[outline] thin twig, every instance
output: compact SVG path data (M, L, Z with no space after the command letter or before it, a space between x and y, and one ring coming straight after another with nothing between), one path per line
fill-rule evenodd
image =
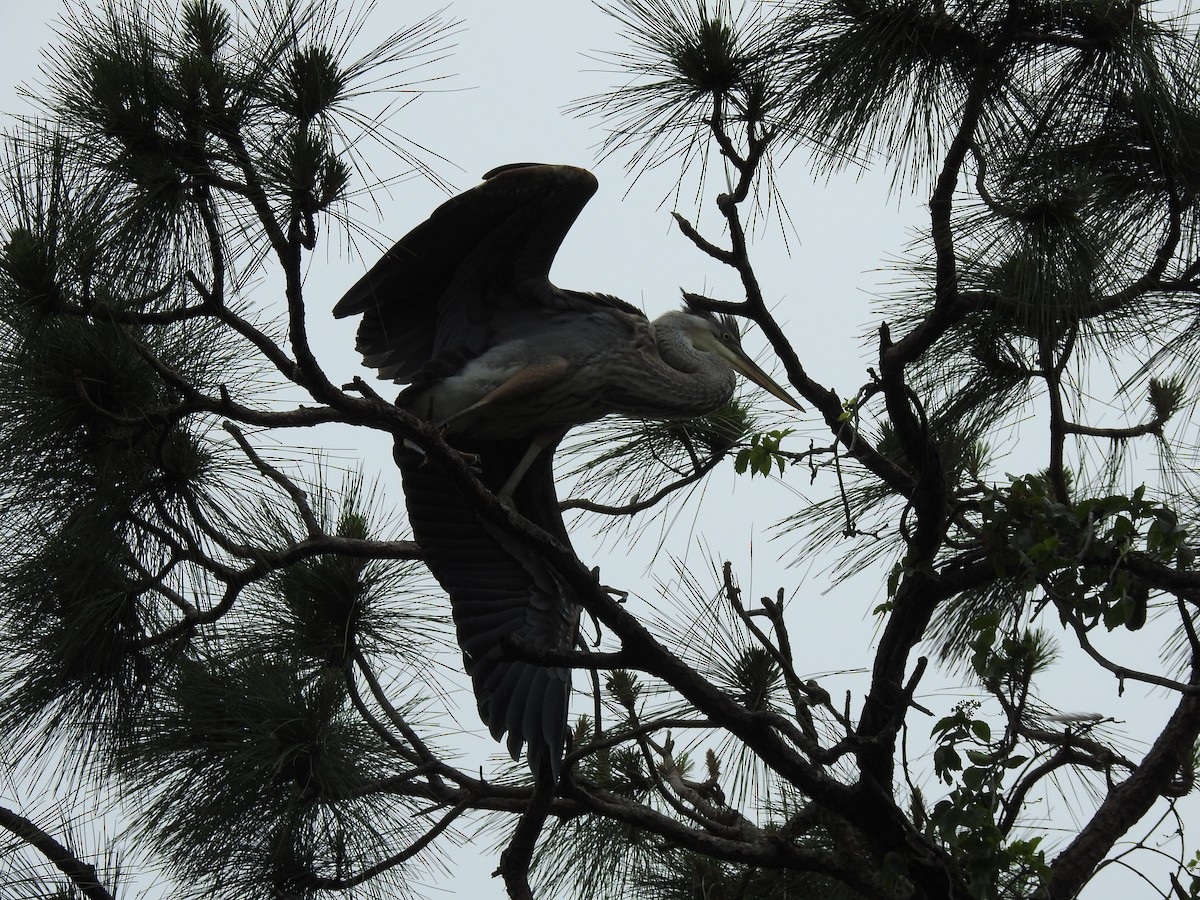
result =
M310 538L323 537L325 533L318 521L308 500L307 493L279 470L266 462L251 446L239 427L231 421L225 421L222 426L233 438L258 471L281 488L290 497L298 512Z

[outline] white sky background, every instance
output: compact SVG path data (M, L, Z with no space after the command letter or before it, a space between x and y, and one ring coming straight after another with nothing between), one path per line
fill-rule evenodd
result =
M621 49L615 22L586 0L515 2L456 0L445 16L464 20L451 57L417 74L451 75L391 120L392 127L449 160L434 167L460 191L496 165L520 160L587 165L600 177L600 189L563 246L551 277L561 286L616 294L656 315L677 306L680 288L737 300L736 282L677 232L666 201L676 170L669 164L631 187L620 156L597 164L598 124L563 112L572 101L612 88L618 79L592 52ZM632 591L631 604L658 602L657 579L672 580L671 555L684 559L707 587L708 555L733 561L748 599L787 588L800 671L809 676L869 665L876 628L870 610L884 599L881 581L867 577L830 590L823 573L830 559L795 560L790 539L769 542L769 527L797 507L797 493L828 495L833 476L825 474L810 488L806 472L795 471L784 484L734 477L728 463L705 483L702 504L690 503L669 524L664 553L655 554L660 527L654 524L636 541L620 532L603 540L591 540L592 520L572 529L575 546L585 563L600 566L603 581ZM887 172L848 175L814 185L800 155L783 169L782 187L794 225L785 248L779 226L759 227L753 252L763 290L812 377L849 398L865 380L876 346L862 338L878 324L869 296L888 280L887 262L904 252L911 228L924 217L923 197L890 194ZM345 236L336 233L311 256L307 286L310 326L320 358L335 380L368 375L353 349L356 321L334 322L328 311L378 254L360 243L361 258L347 250ZM1142 737L1156 734L1166 710L1162 696L1131 685L1118 700L1115 682L1091 666L1073 668L1069 655L1044 696L1065 711L1097 710L1130 723L1129 751L1138 756ZM0 112L30 112L14 87L38 81L39 51L51 40L57 4L0 0ZM424 218L446 195L424 180L408 179L374 195L382 216L364 203L362 219L389 244ZM457 875L425 892L431 896L502 897L502 884L489 878L496 858L453 851ZM337 459L366 458L367 474L379 472L397 506L401 498L386 440L340 431L329 440ZM440 7L437 3L386 4L374 12L362 49ZM928 675L919 699L941 716L965 695L953 683ZM763 401L781 422L800 430L785 447L806 449L809 435L828 442L812 416L789 420L778 403ZM489 753L495 749L468 704L460 721L474 747ZM852 676L828 676L820 683L836 697L853 689L857 710L863 680ZM1113 875L1084 895L1094 900L1126 892L1137 883ZM1028 442L1002 471L1024 472L1036 467L1038 442ZM362 146L380 178L402 172L388 152ZM701 228L712 239L720 238L710 189ZM921 717L913 715L915 739L925 742L928 732ZM1064 824L1072 822L1068 809L1046 810ZM751 352L762 351L763 342L752 333L746 340ZM693 218L697 205L685 198L678 210ZM1158 653L1156 640L1145 643L1145 653ZM758 357L768 370L777 367L769 356ZM254 299L270 301L265 285Z

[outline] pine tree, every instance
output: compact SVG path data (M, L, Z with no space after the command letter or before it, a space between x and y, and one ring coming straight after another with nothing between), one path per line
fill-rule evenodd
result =
M1200 337L1200 53L1195 26L1135 0L818 0L743 6L720 0L607 0L625 43L609 56L623 86L578 102L633 172L666 165L720 214L717 230L675 214L700 263L733 270L744 290L736 300L686 293L690 304L755 324L812 415L794 428L770 429L746 398L701 421L598 423L575 469L590 496L565 504L631 522L718 467L820 487L779 528L884 598L869 615L877 638L850 663L870 672L863 691L839 699L837 678L806 675L801 650L815 632L784 589L753 602L727 562L707 574L682 569L658 616L603 589L584 560L504 509L436 429L405 415L363 380L336 386L313 353L303 274L330 225L351 223L349 199L370 174L356 155L367 136L386 143L398 165L437 175L367 104L417 82L445 53L453 22L434 15L354 59L367 19L327 3L112 0L98 9L75 5L49 58L45 114L6 135L0 201L0 731L21 774L57 759L75 797L64 828L30 810L0 805L0 823L19 852L0 858L0 879L34 897L117 897L132 880L123 847L167 871L183 897L408 896L416 872L453 862L456 838L483 824L504 836L498 871L512 897L723 897L1072 898L1134 847L1161 856L1135 828L1151 812L1178 823L1180 850L1154 889L1183 899L1200 891L1179 800L1194 789L1200 698L1194 396ZM418 446L550 565L597 625L598 642L557 660L581 671L563 777L550 794L520 764L473 772L454 751L436 657L453 658L450 617L411 542L366 476L277 450L332 422ZM856 166L887 169L895 192L928 196L927 217L872 325L873 364L850 397L814 380L766 302L752 260L752 225L786 208L775 173L808 163L816 179ZM1111 717L1056 711L1039 700L1039 681L1066 648L1086 659L1086 677L1161 689L1172 711L1136 753ZM970 680L972 696L931 709L917 689L940 670ZM1011 474L997 447L1015 432L1045 449L1039 469ZM132 823L113 847L81 825L107 812L117 795ZM1044 799L1072 808L1071 831L1047 840ZM1161 659L1148 658L1139 631L1167 640Z

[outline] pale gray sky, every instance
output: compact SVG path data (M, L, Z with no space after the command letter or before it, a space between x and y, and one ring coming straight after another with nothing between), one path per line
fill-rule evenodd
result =
M631 186L620 157L596 163L595 150L602 137L596 122L569 116L564 106L618 83L592 51L620 49L613 20L585 0L539 0L517 3L457 0L445 15L464 20L452 56L427 71L448 76L393 119L391 126L448 160L436 166L441 176L463 190L491 167L513 161L563 162L591 167L601 180L600 190L565 243L552 276L565 287L614 293L657 314L677 305L680 287L734 299L737 285L716 264L701 256L676 231L666 202L675 172L669 165ZM784 170L781 182L795 228L785 236L777 226L760 228L754 253L765 292L811 375L848 398L865 381L873 350L861 340L873 320L868 295L890 277L882 268L905 250L909 227L923 216L922 197L889 195L886 173L850 174L814 185L799 154ZM813 675L869 665L876 625L869 611L883 599L881 585L870 578L832 587L823 573L828 559L795 561L788 540L769 542L770 526L797 506L797 494L826 496L832 489L829 477L812 486L801 472L781 483L736 479L729 466L709 479L702 497L670 520L663 553L655 554L657 527L634 544L617 537L593 541L579 528L574 541L584 561L601 567L604 581L632 591L631 608L652 608L658 595L656 579L672 580L671 555L703 567L705 546L721 559L732 559L749 594L773 593L779 585L796 594L797 637L804 670ZM307 297L322 360L338 378L362 373L354 347L354 322L334 322L327 314L342 292L374 260L347 253L344 238L318 249L310 264ZM0 0L0 112L29 112L13 88L38 80L39 51L50 39L56 4ZM1162 713L1134 686L1118 701L1114 683L1093 673L1084 681L1066 674L1054 697L1067 710L1099 708L1123 720L1146 714L1147 732ZM391 241L422 220L444 197L432 184L409 179L375 196L382 215L364 206L364 221ZM431 896L502 897L502 886L489 878L495 857L487 856L459 865L456 877L429 890ZM439 3L380 4L366 38L380 37L441 7ZM962 695L952 681L929 679L925 703L943 715ZM390 477L390 453L373 439L362 446L369 468ZM812 419L789 420L779 411L779 421L800 429L791 447L807 448L809 432L822 439ZM377 148L367 151L378 176L396 175L395 160ZM485 733L469 708L459 721L490 752ZM862 683L848 675L821 682L835 696ZM1098 885L1087 895L1094 900L1115 896L1117 880ZM339 436L338 455L355 456L361 445ZM752 334L747 343L756 351L763 345ZM1025 463L1013 459L1013 471L1025 471Z

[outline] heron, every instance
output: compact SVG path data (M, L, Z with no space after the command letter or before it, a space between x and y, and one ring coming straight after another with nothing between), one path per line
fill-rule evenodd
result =
M398 241L334 306L334 317L361 315L356 348L381 378L404 385L397 406L439 427L448 443L476 463L482 482L514 510L570 548L555 491L552 454L569 429L614 414L651 419L689 418L713 412L732 396L738 373L796 409L803 408L743 351L736 321L690 304L654 319L614 296L558 288L548 278L563 239L599 185L591 172L574 166L518 163L490 170L479 185L443 203L426 220ZM395 450L414 536L432 573L448 595L466 672L471 677L481 720L517 761L522 747L535 779L559 780L566 739L570 669L517 659L505 642L512 635L530 647L570 650L578 633L579 607L558 571L474 507L447 474L401 441Z

